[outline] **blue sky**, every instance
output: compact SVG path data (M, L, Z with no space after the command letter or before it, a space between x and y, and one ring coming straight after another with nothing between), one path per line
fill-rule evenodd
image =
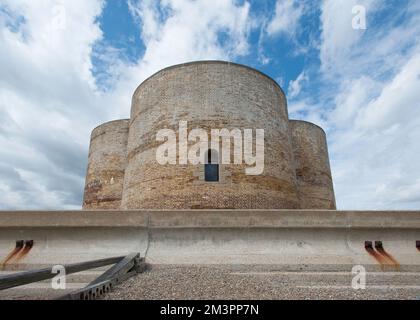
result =
M104 121L129 117L131 93L144 79L164 67L193 60L220 59L248 65L262 71L278 81L287 94L290 118L308 120L320 125L327 131L334 184L339 209L420 209L420 203L420 89L420 2L415 0L327 0L323 1L295 0L246 1L222 0L207 1L171 0L154 1L148 0L0 0L0 209L77 209L81 205L90 131ZM366 30L355 29L352 25L356 5L366 10Z
M306 65L319 64L317 51L314 47L304 55L295 55L296 45L307 46L313 38L320 38L321 30L319 15L319 7L308 2L305 14L300 18L305 21L304 29L294 38L275 37L268 39L261 34L261 28L255 28L249 32L249 42L252 47L246 55L238 56L233 59L235 62L251 66L260 70L274 78L287 83L297 77ZM100 54L104 47L111 46L118 50L119 58L133 64L137 62L144 55L146 47L141 37L141 26L139 27L135 17L130 12L128 2L124 0L116 0L112 1L106 1L101 14L97 19L104 34L102 39L96 43L94 49ZM274 9L276 5L276 0L268 1L250 1L250 12L255 20L273 18L275 14ZM95 76L101 80L101 73L106 73L107 63L96 58L93 60ZM219 42L230 41L222 29L218 34ZM259 53L259 46L266 56L271 58L269 63L264 63ZM240 5L246 1L236 1Z

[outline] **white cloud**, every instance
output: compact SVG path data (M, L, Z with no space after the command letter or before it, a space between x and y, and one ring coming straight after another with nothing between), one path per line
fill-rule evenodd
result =
M420 2L412 1L407 5L396 6L391 14L387 19L378 23L376 15L387 8L387 1L383 0L327 0L323 2L321 19L322 25L322 42L320 48L321 67L325 77L335 79L343 77L347 78L357 76L367 75L379 77L391 71L405 62L410 49L414 47L419 38L418 31L418 26L420 22ZM367 20L367 30L354 30L352 26L353 15L352 8L356 5L362 5L366 8Z
M249 14L250 5L246 2L242 5L235 5L233 1L226 1L222 0L208 1L203 0L193 1L169 0L162 1L163 11L168 12L166 17L160 16L154 0L131 3L132 12L138 15L142 25L142 33L147 48L144 56L137 68L156 70L168 65L192 60L209 59L227 59L248 53L248 35L251 25ZM220 36L226 37L221 41Z
M300 19L303 13L303 7L298 1L294 0L277 0L275 8L275 12L273 17L267 26L266 30L268 35L272 36L283 33L290 36L294 34L299 24Z
M300 94L302 87L303 82L308 81L309 79L304 70L299 75L295 80L290 81L288 89L288 98L291 99L295 98L296 97Z
M403 66L391 81L385 85L379 97L373 100L365 108L361 108L360 114L356 122L357 127L367 130L382 130L394 125L398 125L403 126L412 121L413 117L420 125L420 109L420 50L411 57Z
M104 0L41 0L0 0L0 7L0 147L0 209L63 209L80 208L84 182L90 133L93 128L104 121L128 117L133 90L147 77L165 66L190 60L209 59L229 59L248 53L248 36L250 25L248 2L238 5L235 1L195 1L163 0L159 8L156 1L131 1L130 8L138 20L146 50L143 57L135 64L126 64L118 58L114 48L104 47L100 53L109 66L108 72L112 90L103 92L97 88L97 80L92 74L92 48L103 36L97 20L104 7Z
M420 199L418 195L420 162L416 160L420 151L420 90L420 52L419 37L420 31L418 14L420 7L412 2L407 7L401 7L389 21L384 21L379 28L368 22L368 31L352 30L351 25L351 9L352 1L334 1L324 1L322 18L323 26L323 42L321 46L322 71L325 82L324 96L319 103L327 106L329 97L333 100L323 117L329 130L330 150L338 204L341 209L414 209L419 207ZM386 2L380 1L363 1L371 13L383 9ZM394 23L404 15L404 23Z
M359 78L351 79L346 78L342 80L340 85L334 98L334 104L336 107L329 117L335 126L339 127L342 129L351 127L358 118L360 113L369 103L376 96L377 96L382 88L382 84L373 80L368 76L364 75Z
M355 44L361 39L365 33L363 30L353 30L352 21L354 16L352 12L353 7L357 5L363 5L368 13L380 6L374 6L375 0L324 0L322 7L322 14L321 19L323 28L321 49L321 59L322 67L325 72L335 72L338 67L348 65L346 62L354 55Z
M331 149L336 158L335 169L338 173L336 177L336 184L340 186L338 192L342 193L343 206L350 206L378 208L419 208L420 198L417 193L420 168L420 163L416 160L420 151L420 94L419 90L420 84L420 52L408 61L391 81L382 84L381 91L377 98L369 99L356 99L361 94L365 92L360 88L348 93L347 101L353 100L356 113L336 122L333 117L329 120L336 125L336 132L331 136L332 142ZM348 104L338 105L333 115L339 114L343 110L347 110ZM358 177L356 184L353 177Z
M102 34L94 19L101 11L103 1L61 1L45 0L41 1L3 0L1 4L0 19L0 115L7 124L0 127L0 165L2 169L0 188L0 208L74 208L82 192L87 150L90 129L102 116L96 117L100 108L95 90L95 80L90 73L92 45L95 41L101 38ZM8 172L19 181L19 189L11 179L3 179Z

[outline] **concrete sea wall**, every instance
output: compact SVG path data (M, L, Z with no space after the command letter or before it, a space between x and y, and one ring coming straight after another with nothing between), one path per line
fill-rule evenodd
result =
M63 264L140 252L151 264L271 264L290 269L308 269L351 270L352 266L359 264L371 269L386 270L420 270L420 252L416 245L420 239L420 212L391 212L303 210L141 210L137 211L41 212L0 212L0 261L5 269L28 269L47 264ZM21 250L4 265L4 261L14 250L18 240L33 241L31 248L25 252ZM366 241L371 241L373 248L366 248ZM376 242L381 241L382 248L374 248Z

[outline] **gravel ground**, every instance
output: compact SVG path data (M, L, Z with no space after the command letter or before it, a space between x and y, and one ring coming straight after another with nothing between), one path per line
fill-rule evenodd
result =
M176 300L182 299L189 300L199 300L203 299L214 300L221 299L225 300L238 299L242 300L317 299L417 299L420 295L420 280L419 273L399 272L376 272L368 273L366 290L354 290L351 286L353 275L348 272L292 272L276 271L273 267L264 269L250 266L240 269L234 267L217 265L219 266L158 266L150 267L146 272L128 280L105 297L105 299Z

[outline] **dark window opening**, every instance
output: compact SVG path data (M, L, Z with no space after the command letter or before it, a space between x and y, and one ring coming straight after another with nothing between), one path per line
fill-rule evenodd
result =
M219 180L219 172L218 155L216 151L214 150L208 150L206 159L205 170L205 181L208 182L218 182Z

